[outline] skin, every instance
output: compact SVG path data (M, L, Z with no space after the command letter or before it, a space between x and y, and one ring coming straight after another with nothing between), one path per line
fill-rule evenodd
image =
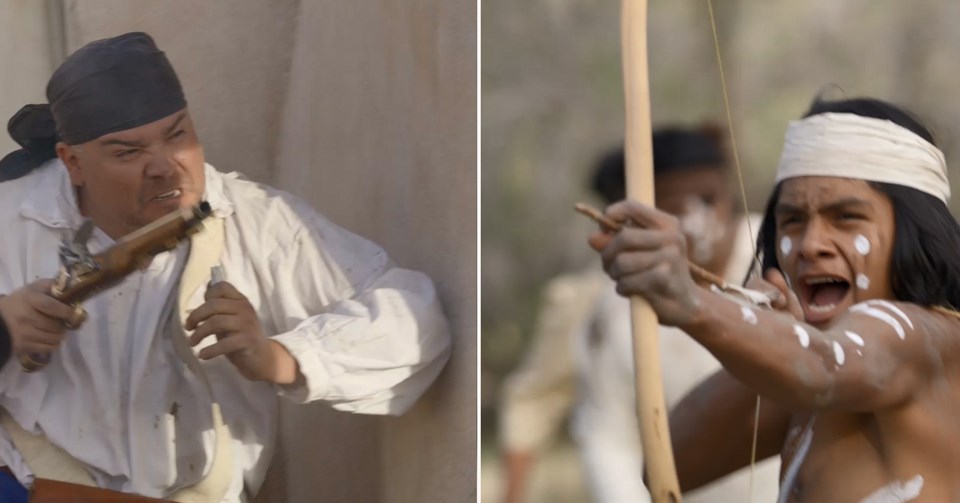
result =
M739 221L734 211L735 205L731 194L728 189L727 171L717 166L704 165L687 167L683 169L656 175L655 194L658 208L673 215L682 216L687 210L688 201L692 198L696 198L706 205L712 207L717 218L718 225L725 227L727 236L735 235ZM536 459L535 453L527 451L506 451L502 457L507 480L503 499L504 503L518 503L522 501L530 474ZM714 273L722 276L733 251L734 239L724 239L713 242L713 259L708 263L697 264Z
M778 443L786 468L797 450L786 434L815 416L814 438L789 497L792 502L858 501L894 481L905 482L920 474L925 481L917 502L955 501L960 495L955 475L960 471L960 406L957 333L960 320L929 309L893 300L888 273L894 233L891 202L865 182L828 177L804 177L785 181L777 215L777 234L794 236L793 255L778 258L798 297L779 310L757 311L758 325L743 323L739 304L694 284L682 260L686 244L673 217L638 203L624 201L608 208L608 216L640 224L613 236L597 232L589 243L601 252L606 269L623 295L642 295L653 307L663 323L678 326L713 353L732 377L746 385L738 389L722 376L711 380L677 407L677 413L707 410L703 404L726 402L710 419L721 423L752 418L753 396L758 393L775 407L761 423L759 453L768 455ZM870 290L851 289L828 317L812 312L808 289L801 284L812 274L830 274L852 279L860 272L872 278ZM700 455L730 459L729 464L686 471L684 478L693 486L744 464L743 448L749 453L749 441L740 449L696 433L689 427L682 434L682 457L690 458L690 441L702 440ZM886 299L912 321L913 329L901 320L906 335L902 339L890 323L848 307L870 299ZM766 280L790 299L787 281L779 271L767 271ZM855 251L854 240L859 233L871 238L872 251L865 257ZM801 346L795 332L798 325L810 336L809 348ZM862 346L845 335L850 330L863 338ZM843 365L837 363L836 346L846 355ZM794 316L814 317L815 323L799 322ZM710 398L710 386L720 390L720 397ZM883 306L880 311L896 317L892 310Z
M91 141L77 145L57 144L57 154L65 166L76 192L80 212L110 237L116 240L180 208L192 207L199 203L204 192L204 153L188 110L184 109L154 122L134 128L104 135ZM195 346L208 337L216 337L218 341L200 352L200 359L226 357L246 378L287 385L303 381L296 361L283 346L268 337L248 300L229 283L221 282L207 290L204 304L192 313L185 328L194 331L189 341ZM66 333L64 323L73 320L73 309L48 296L51 280L43 280L31 284L0 298L0 313L11 335L14 355L35 351L50 352L58 347ZM179 189L179 196L158 200L159 196Z
M729 189L728 173L725 169L715 166L704 165L687 167L677 171L664 173L657 176L655 182L655 198L657 208L669 214L679 217L684 215L692 198L713 210L718 225L725 228L723 234L728 237L735 236L739 222L735 210L734 198ZM717 275L723 275L733 251L734 239L721 239L710 244L713 250L712 259L705 263L696 260L691 249L687 256L698 265ZM686 236L687 240L695 239L697 236Z

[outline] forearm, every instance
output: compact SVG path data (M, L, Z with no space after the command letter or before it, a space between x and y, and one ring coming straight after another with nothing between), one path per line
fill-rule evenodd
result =
M778 404L800 410L818 409L834 405L862 387L857 384L863 366L846 361L854 351L848 341L843 341L833 332L825 332L799 321L784 313L745 307L729 299L703 289L698 289L699 307L695 320L682 328L713 354L732 375L762 396L775 399Z

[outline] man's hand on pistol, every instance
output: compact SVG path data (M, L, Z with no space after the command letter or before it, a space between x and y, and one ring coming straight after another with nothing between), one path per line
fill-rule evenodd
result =
M221 281L208 288L205 295L205 303L192 312L186 321L185 329L194 331L189 340L191 346L195 346L208 337L216 336L217 342L202 349L197 356L202 360L208 360L223 355L248 379L266 381L278 384L293 384L298 376L297 363L283 346L267 337L253 307L244 295L228 282Z
M79 328L84 319L83 312L71 306L54 299L49 293L54 280L44 279L27 285L7 295L0 297L0 313L12 340L12 352L16 355L35 353L50 353L57 349L63 340L67 330Z

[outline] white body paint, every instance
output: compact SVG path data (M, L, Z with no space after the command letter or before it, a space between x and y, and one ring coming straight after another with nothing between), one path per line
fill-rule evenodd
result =
M794 325L794 331L798 338L801 345L805 348L809 347L810 339L809 335L804 328L799 325Z
M852 341L856 344L860 346L864 346L864 340L857 334L851 331L845 331L845 335Z
M879 309L870 307L864 304L858 304L851 307L849 311L863 313L885 322L893 328L901 339L905 339L905 332L902 326L898 320L886 312Z
M856 249L858 253L865 256L869 254L871 249L871 245L869 240L863 235L858 235L855 239L854 244Z
M898 316L912 329L914 328L912 322L906 314L894 304L888 301L876 299L866 301L866 304L871 305L879 306L883 307L892 312Z
M870 282L869 278L861 273L857 275L856 282L857 287L862 290L865 290L869 288Z
M917 498L920 494L924 484L924 480L922 476L918 474L906 482L895 481L881 488L862 499L860 503L903 503L911 501Z
M837 364L842 366L845 361L845 354L843 349L841 345L837 342L833 341L832 345L835 357Z
M781 251L784 256L789 255L792 250L792 240L788 237L784 236L780 242L780 247Z
M749 307L745 306L741 306L742 314L744 321L752 325L757 325L758 321L756 315Z

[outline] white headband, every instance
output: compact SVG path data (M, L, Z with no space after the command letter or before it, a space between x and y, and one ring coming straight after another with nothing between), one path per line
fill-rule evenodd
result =
M889 183L910 187L932 195L946 203L950 200L950 189L943 152L914 133L890 121L864 117L846 113L824 113L789 123L776 178L777 183L786 179L805 176L828 176Z

